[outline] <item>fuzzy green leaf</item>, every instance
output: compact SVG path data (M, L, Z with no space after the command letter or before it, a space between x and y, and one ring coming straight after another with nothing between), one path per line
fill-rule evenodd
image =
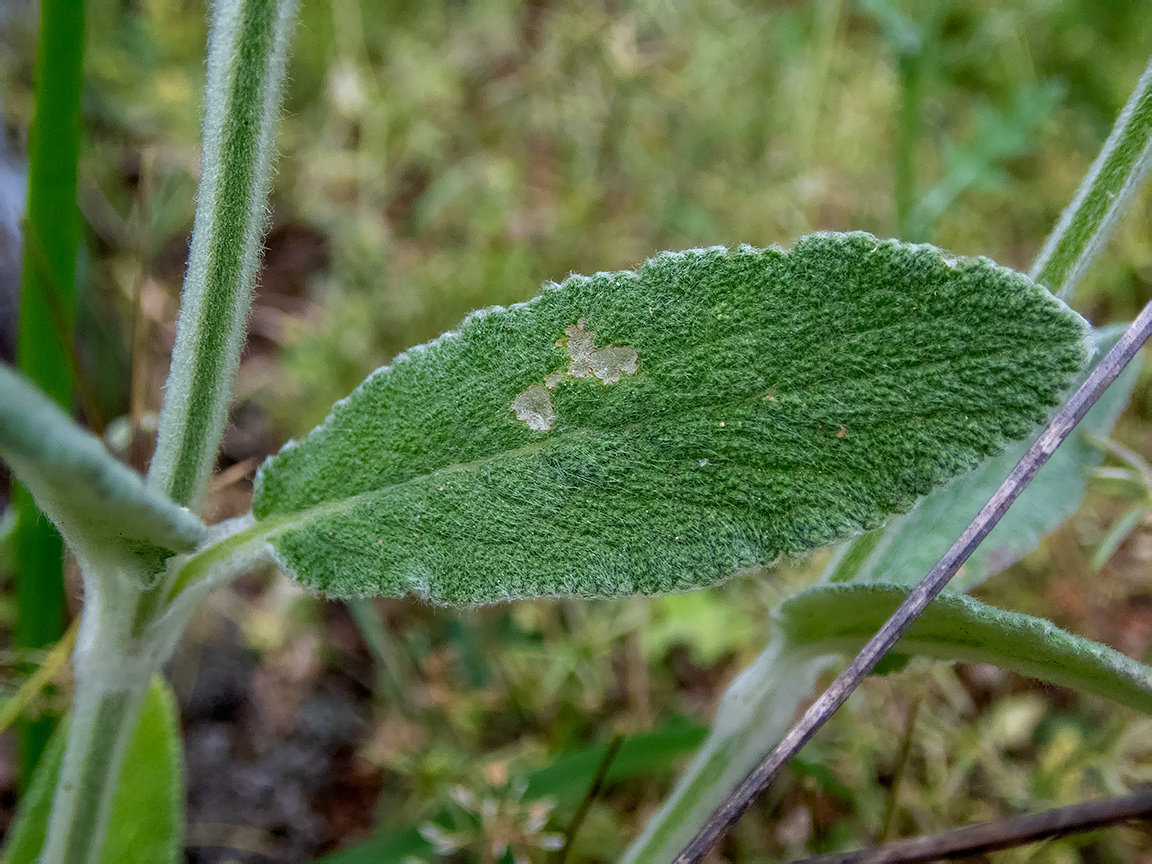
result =
M99 440L79 427L51 400L6 365L0 364L0 454L82 559L109 555L156 557L156 553L191 550L201 537L205 527L195 515L147 487L137 474L111 456Z
M184 795L183 760L175 698L167 682L156 676L149 688L127 751L113 802L108 831L100 857L107 864L164 864L183 860ZM31 864L38 861L45 840L53 796L63 758L68 729L65 722L58 729L37 767L31 786L21 800L17 819L8 836L1 864Z
M332 595L411 594L439 603L475 604L528 596L655 593L699 587L869 528L1033 429L1086 358L1084 321L1029 280L986 259L955 259L930 246L876 240L870 234L819 234L802 238L792 251L716 248L656 256L634 271L571 277L526 303L474 313L458 330L397 358L335 407L325 423L263 464L253 508L278 562L301 582Z
M1034 678L1106 698L1147 713L1152 713L1152 668L1104 645L1066 632L1045 619L993 607L963 595L947 594L935 599L896 646L898 653L969 662L990 663ZM796 652L815 657L833 652L854 655L907 597L910 588L890 585L838 585L816 587L786 600L775 615L786 643Z
M1076 512L1084 498L1088 473L1102 462L1103 452L1089 441L1086 435L1107 436L1130 396L1140 365L1130 364L1100 398L1069 439L1060 446L1006 514L949 583L948 591L966 592L1037 548L1040 541ZM913 509L884 528L870 552L854 570L837 560L826 570L825 581L879 582L910 585L919 581L944 554L986 504L1040 432L1021 442L1009 445L1005 452L932 492ZM1093 368L1118 341L1126 327L1120 325L1096 331ZM1087 377L1089 370L1077 377L1077 384Z

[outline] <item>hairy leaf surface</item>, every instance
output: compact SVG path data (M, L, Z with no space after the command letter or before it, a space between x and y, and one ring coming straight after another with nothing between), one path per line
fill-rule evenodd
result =
M1041 538L1050 533L1078 510L1084 497L1088 473L1103 461L1103 452L1086 439L1087 435L1107 436L1129 398L1139 371L1139 364L1131 363L1105 392L1071 435L1057 450L948 585L946 590L965 593L1037 548ZM879 582L911 585L923 578L973 520L1039 435L1039 430L1024 441L1009 445L1003 453L927 495L914 509L886 526L872 549L854 571L835 560L824 573L826 579L837 573L855 583ZM1124 324L1096 330L1092 369L1124 334ZM1080 384L1091 369L1085 369L1076 382Z
M994 607L963 595L947 594L936 599L911 627L894 649L899 653L953 660L993 664L1031 677L1110 699L1152 715L1152 668L1104 645L1064 631L1048 620ZM910 588L890 585L838 585L813 588L786 600L775 615L787 645L812 657L833 652L855 654L907 597Z
M655 593L699 587L869 528L1033 429L1085 360L1085 322L1043 289L986 259L954 259L935 249L855 234L811 234L790 250L719 247L657 256L634 271L571 277L524 304L476 312L456 331L398 357L336 406L325 423L266 462L258 477L253 509L279 562L302 582L333 595L412 594L439 603L476 604L526 596Z

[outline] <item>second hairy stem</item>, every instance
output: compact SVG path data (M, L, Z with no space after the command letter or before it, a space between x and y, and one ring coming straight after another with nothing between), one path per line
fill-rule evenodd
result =
M178 503L198 512L214 464L227 413L244 337L263 233L267 220L267 199L289 38L295 13L295 0L216 0L209 46L202 173L188 269L183 291L177 333L149 482Z

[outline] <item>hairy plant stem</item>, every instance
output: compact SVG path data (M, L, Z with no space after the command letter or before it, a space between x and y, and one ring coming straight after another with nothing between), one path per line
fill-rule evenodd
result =
M68 733L67 752L71 757L62 768L53 803L53 816L42 857L44 861L99 862L119 773L118 766L122 764L146 688L131 686L126 689L100 692L87 683L79 685L75 696Z
M148 594L139 590L142 573L104 571L98 575L86 566L86 603L74 654L76 689L64 759L55 791L47 838L40 862L98 863L122 763L151 679L169 657L187 621L205 590L186 592L178 605L155 617L140 610Z
M209 44L201 179L189 263L183 291L176 338L149 481L177 503L199 511L221 439L244 338L267 209L274 141L296 0L216 0Z
M147 483L181 505L199 511L216 457L242 347L266 215L275 132L296 0L215 0L209 47L202 174L188 271L155 454ZM99 859L120 771L151 678L169 656L207 585L188 586L174 600L168 595L179 568L161 565L159 572L131 572L109 561L82 561L86 597L75 656L77 690L60 777L56 787L42 863L91 864Z
M1046 286L1067 302L1086 271L1100 251L1124 209L1152 166L1152 61L1150 61L1099 154L1070 203L1046 241L1028 275L1036 281Z
M897 60L898 75L901 89L895 163L895 201L897 228L900 238L917 243L923 239L924 225L912 218L915 202L915 153L922 131L922 100L924 69L923 46L920 39L914 39L915 45L899 53Z

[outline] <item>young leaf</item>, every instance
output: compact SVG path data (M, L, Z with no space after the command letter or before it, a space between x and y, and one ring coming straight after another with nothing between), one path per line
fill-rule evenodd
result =
M899 653L991 664L1081 692L1108 698L1152 715L1152 668L1102 644L1068 633L1045 619L993 607L963 595L946 594L933 602L897 645ZM830 652L855 654L907 596L908 587L888 585L835 585L813 588L786 600L775 615L783 638L793 651L808 656L821 656Z
M111 456L97 438L76 426L55 403L7 366L0 363L0 455L82 558L110 550L125 556L148 554L149 550L188 551L194 547L205 529L198 517L146 486L141 477Z
M710 735L676 784L675 789L622 858L623 864L651 864L672 860L723 799L780 742L801 702L810 696L817 676L832 663L833 654L854 654L907 596L908 587L887 585L835 585L817 587L788 599L775 611L773 640L753 665L739 675L723 696ZM1099 643L1064 632L1047 620L991 607L962 595L947 594L933 602L896 647L901 654L921 655L946 660L991 663L1035 678L1112 699L1145 712L1152 712L1152 669Z
M0 576L5 576L12 572L15 559L15 541L18 518L15 508L7 507L0 516Z
M100 860L109 864L164 864L183 860L184 797L183 792L183 761L175 699L169 686L162 678L155 677L147 694L122 768L120 782L113 800L111 818ZM21 800L16 822L9 833L1 864L31 864L38 861L45 839L49 815L67 738L67 724L61 724L39 764L31 786Z
M971 556L946 590L966 592L1038 547L1040 539L1050 533L1080 508L1089 472L1103 461L1103 452L1086 439L1086 435L1106 436L1128 401L1138 373L1138 364L1130 364L1104 393L1070 438L1054 453L1006 515ZM837 571L854 583L878 582L911 585L919 581L942 556L991 497L1034 440L1033 434L1027 440L1009 445L1002 454L930 493L910 512L894 520L883 531L871 552L853 572L833 561L826 572L826 581L846 581L829 577ZM1117 342L1126 327L1119 325L1095 331L1095 352L1089 368L1076 378L1078 385Z
M333 595L414 594L434 602L473 604L526 596L655 593L699 587L864 530L1031 430L1085 360L1084 321L1026 278L984 259L953 259L934 247L877 240L869 234L819 234L802 238L791 251L717 248L656 256L634 271L571 277L527 303L475 313L457 331L398 357L336 406L324 424L264 463L258 478L253 511L280 564L302 582Z

